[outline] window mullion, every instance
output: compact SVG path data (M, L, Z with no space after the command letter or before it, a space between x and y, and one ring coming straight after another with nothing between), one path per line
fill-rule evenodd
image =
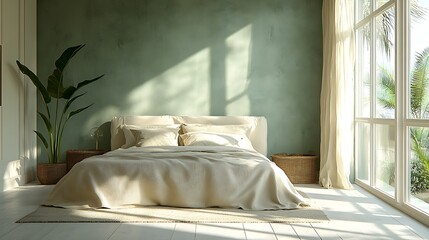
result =
M374 19L375 18L382 12L389 8L394 4L395 0L391 0L387 3L386 3L382 6L375 10L374 11L375 5L373 1L371 1L371 7L370 5L371 10L370 14L355 24L355 30L363 26Z
M407 10L405 1L396 1L396 31L395 36L397 45L395 49L396 53L395 82L395 102L396 107L395 111L396 121L396 171L396 187L397 189L395 198L398 203L402 203L407 197L407 192L408 186L406 178L407 174L407 166L405 144L405 138L408 134L404 125L405 110L404 106L405 106L404 90L406 86L407 78L407 56L406 51L408 43L408 36L405 31L407 24Z
M376 33L375 17L371 17L370 26L370 119L375 119L376 100L376 89L375 85L376 79L376 50L375 52L376 46L376 38L375 31ZM375 145L376 139L375 128L375 124L371 122L370 127L370 138L371 136L370 153L371 158L370 161L370 186L375 187L376 183L376 152ZM371 9L374 3L371 0Z
M429 120L427 119L404 119L403 123L405 127L406 126L411 126L420 127L424 127L428 128L429 126ZM409 109L408 107L407 109Z

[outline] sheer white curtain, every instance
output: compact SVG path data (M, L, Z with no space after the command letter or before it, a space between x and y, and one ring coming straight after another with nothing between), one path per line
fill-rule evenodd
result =
M321 99L321 135L320 158L320 174L319 181L322 186L328 188L335 187L333 188L351 189L352 187L349 180L350 168L353 159L354 139L353 135L354 107L353 75L354 55L353 6L353 0L324 0L322 10L323 40L323 65Z

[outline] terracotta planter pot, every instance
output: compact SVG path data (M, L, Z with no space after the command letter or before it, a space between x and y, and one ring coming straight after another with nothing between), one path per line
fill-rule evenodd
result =
M47 164L49 163L39 163L37 166L37 177L41 184L45 185L49 185L56 184L67 172L67 164L65 163Z

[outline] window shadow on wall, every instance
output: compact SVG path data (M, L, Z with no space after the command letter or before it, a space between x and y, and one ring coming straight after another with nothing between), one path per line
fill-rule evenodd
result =
M307 117L304 111L313 111L320 87L321 66L313 67L314 73L302 65L306 62L320 64L321 54L321 40L314 39L321 36L320 26L310 25L319 21L313 12L321 10L321 4L310 0L295 0L241 1L229 0L213 1L191 0L166 0L118 1L114 0L72 1L38 1L38 22L38 54L39 75L48 76L52 70L52 63L65 47L81 43L88 44L82 55L74 59L66 75L77 82L95 74L107 74L103 80L87 88L90 93L86 95L84 101L96 103L91 109L75 117L64 134L68 136L63 143L64 148L82 148L93 144L89 137L89 129L103 124L116 115L260 115L268 118L270 133L274 135L269 151L279 151L289 143L294 148L310 137L318 136L312 133L316 128L308 128L307 123L317 121L312 113ZM278 128L298 130L297 144L282 142L281 132ZM301 87L312 89L306 94L300 94ZM313 151L318 151L313 142L309 148ZM62 21L51 21L60 17Z

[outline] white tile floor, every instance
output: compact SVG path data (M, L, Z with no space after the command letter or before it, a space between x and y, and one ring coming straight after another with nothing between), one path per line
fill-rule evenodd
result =
M323 189L316 185L299 185L298 189L304 192L322 208L331 221L324 223L299 224L237 223L209 224L168 223L129 224L111 223L34 223L18 224L14 222L37 208L41 201L52 187L48 186L33 185L21 187L15 190L0 193L0 240L13 240L58 239L62 240L73 239L99 239L106 240L141 239L156 240L166 239L170 240L217 239L233 239L260 240L271 239L275 240L292 239L429 239L429 228L415 221L356 186L354 190Z

